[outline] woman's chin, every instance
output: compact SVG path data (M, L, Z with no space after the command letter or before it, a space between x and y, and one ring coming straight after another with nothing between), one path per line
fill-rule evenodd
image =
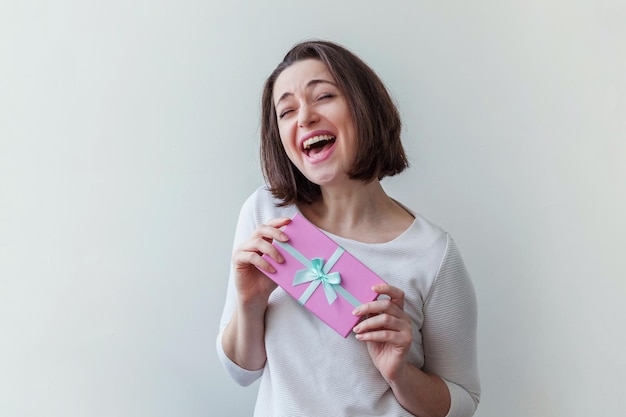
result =
M349 185L351 181L347 175L343 172L339 173L336 172L320 173L319 172L314 174L305 175L309 181L323 188L338 187L345 186Z

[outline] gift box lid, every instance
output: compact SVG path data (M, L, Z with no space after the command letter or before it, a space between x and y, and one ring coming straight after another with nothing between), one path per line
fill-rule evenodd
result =
M275 274L261 271L274 281L301 304L345 338L361 318L352 314L355 307L376 299L379 295L370 288L374 285L386 282L300 214L296 213L289 224L283 227L283 231L290 239L286 242L273 241L273 244L286 260L280 265L267 255L262 255L276 270Z

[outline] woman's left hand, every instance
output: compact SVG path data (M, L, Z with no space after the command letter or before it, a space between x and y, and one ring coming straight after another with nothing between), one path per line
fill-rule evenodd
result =
M396 287L386 284L373 286L373 290L380 294L384 294L390 298L379 299L362 305L354 309L354 314L366 317L353 329L357 339L367 342L367 347L374 364L388 382L394 380L404 369L407 363L406 358L412 342L412 330L409 316L404 310L404 292Z

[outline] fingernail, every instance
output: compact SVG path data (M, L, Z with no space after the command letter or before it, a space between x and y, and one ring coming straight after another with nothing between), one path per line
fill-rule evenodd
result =
M286 234L282 233L281 233L279 237L280 237L281 241L285 241L289 240L288 236Z
M352 312L353 315L359 315L359 311L358 309L354 309Z

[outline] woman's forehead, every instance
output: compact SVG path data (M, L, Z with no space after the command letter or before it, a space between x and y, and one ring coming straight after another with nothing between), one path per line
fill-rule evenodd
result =
M274 83L273 95L275 103L286 94L292 94L303 91L317 84L321 81L325 81L335 85L336 83L326 65L321 61L317 59L307 59L296 62L283 70Z

